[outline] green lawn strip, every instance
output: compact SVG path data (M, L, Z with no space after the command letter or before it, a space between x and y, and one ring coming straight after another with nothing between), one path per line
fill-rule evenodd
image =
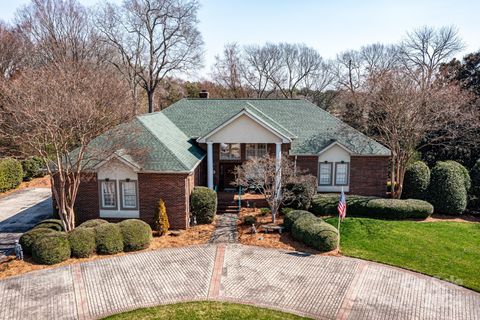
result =
M346 218L341 225L341 252L345 255L380 262L416 271L458 284L480 292L480 224L474 223L450 222L427 222L378 220L366 218ZM336 227L338 222L337 218L329 218L325 220Z
M268 309L251 306L232 303L212 302L194 302L180 303L140 309L124 313L117 314L104 319L134 319L138 320L163 319L174 320L187 319L192 320L217 319L221 320L252 319L266 320L277 319L310 319L291 314Z

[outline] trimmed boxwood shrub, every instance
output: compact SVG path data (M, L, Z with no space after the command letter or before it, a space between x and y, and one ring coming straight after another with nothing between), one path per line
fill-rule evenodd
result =
M19 242L22 247L24 253L31 255L32 253L32 246L34 242L35 242L37 238L46 234L54 233L56 231L49 228L35 228L26 232L20 237Z
M445 161L445 162L454 166L460 171L463 177L464 181L465 188L467 192L468 193L471 187L471 180L469 172L463 165L455 161L451 160L450 160Z
M437 213L450 214L455 214L459 215L463 213L466 208L467 202L467 193L464 172L455 164L450 161L448 162L438 162L432 170L431 175L431 180L429 190L429 199Z
M101 219L92 219L87 221L86 221L79 225L77 228L94 228L100 225L108 223L108 221Z
M215 191L206 187L196 186L191 195L190 204L191 202L191 211L194 216L196 216L196 220L198 224L208 224L214 221L217 208L217 195Z
M0 192L4 192L15 188L22 182L23 178L23 172L21 164L18 160L11 158L0 159Z
M32 257L35 262L41 264L50 265L58 263L66 260L70 258L71 252L70 245L67 234L64 232L59 232L55 231L55 232L42 235L35 240L32 246Z
M152 229L148 224L143 221L136 219L129 219L120 222L119 225L123 238L123 247L124 251L135 251L145 249L149 247L152 237Z
M292 226L296 220L300 218L301 217L306 216L315 217L312 213L307 211L301 210L293 210L284 215L283 226L284 226L286 230L291 230Z
M338 232L336 228L317 217L306 215L302 215L293 223L292 230L292 237L297 240L322 252L331 251L337 248L338 242Z
M431 204L423 200L411 199L401 200L359 196L353 195L347 195L347 215L351 216L368 217L384 219L407 219L411 218L418 219L424 219L433 213L433 208ZM335 216L339 214L337 210L339 197L335 195L318 195L314 198L311 210L315 215L322 216Z
M40 222L34 226L34 229L39 228L48 228L57 231L64 231L63 225L61 220L57 219L47 219Z
M95 231L93 228L76 228L68 234L68 239L70 244L72 256L80 258L86 258L95 252L96 248Z
M478 159L475 164L472 168L470 172L471 182L472 184L471 193L480 198L480 159Z
M27 159L22 160L21 165L22 165L23 173L23 180L28 181L29 181L34 178L42 176L43 159L36 157L32 157Z
M428 166L422 161L416 161L409 165L408 165L405 173L403 187L402 198L407 199L420 199L425 200L427 195L428 188L430 181L430 170Z
M102 254L113 254L117 253L122 252L124 247L122 233L119 225L111 223L105 223L101 224L94 228L95 232L95 237L97 253Z

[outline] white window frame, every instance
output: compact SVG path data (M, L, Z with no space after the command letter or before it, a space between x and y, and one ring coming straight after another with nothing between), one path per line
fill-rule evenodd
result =
M241 152L241 144L239 143L220 143L219 146L219 156L220 160L241 160L242 157ZM232 146L234 145L238 145L239 155L238 157L233 157L232 154ZM223 153L222 152L222 144L224 144L228 145L228 152L227 154Z
M100 196L101 194L100 201L101 201L100 206L102 210L118 210L118 193L116 180L112 180L108 179L109 180L100 180ZM104 186L107 183L113 183L114 187L114 194L113 198L114 200L114 204L113 206L109 205L105 205L105 201Z
M246 159L249 160L256 158L260 158L263 157L268 154L268 148L267 143L247 143L245 149L246 147Z
M348 186L349 184L349 177L350 167L349 162L336 162L335 165L335 174L334 178L335 186ZM337 182L338 178L338 166L341 165L345 165L346 169L345 176L345 183L339 183Z
M123 210L138 210L138 184L136 180L132 180L128 179L129 180L121 180L119 181L120 193L120 209ZM126 183L132 183L134 184L135 198L135 205L133 206L126 206L125 203L125 189L124 187Z
M321 186L332 186L333 184L333 163L331 162L319 162L318 169L318 185ZM322 166L329 166L329 183L322 183Z

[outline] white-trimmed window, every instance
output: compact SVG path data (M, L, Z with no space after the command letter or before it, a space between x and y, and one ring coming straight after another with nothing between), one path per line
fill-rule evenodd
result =
M267 153L267 144L265 143L249 143L247 144L246 145L246 158L248 159L259 158L264 157Z
M241 154L240 143L221 143L220 146L220 159L223 160L241 160Z
M117 208L117 194L116 181L114 180L105 180L101 181L101 205L102 209L109 209L116 210Z
M130 180L126 180L124 181L120 181L121 199L121 209L131 210L135 210L138 209L137 186L137 182L135 181Z
M319 163L319 177L318 181L320 186L328 186L332 185L332 170L333 164L330 162L323 162Z
M348 185L349 167L349 163L345 162L340 162L342 163L336 163L335 166L335 185L341 186L345 186Z

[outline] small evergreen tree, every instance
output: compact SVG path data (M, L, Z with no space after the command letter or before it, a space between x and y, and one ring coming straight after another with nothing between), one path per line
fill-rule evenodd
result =
M169 226L168 216L166 211L166 207L164 202L161 198L158 203L158 207L155 214L155 226L156 230L160 236L164 235L168 232Z

